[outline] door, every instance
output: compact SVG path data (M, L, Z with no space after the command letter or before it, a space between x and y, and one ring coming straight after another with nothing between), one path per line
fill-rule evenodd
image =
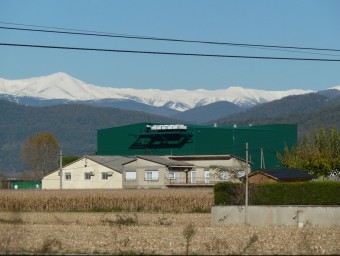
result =
M191 171L191 183L196 183L196 171L194 170L195 171Z

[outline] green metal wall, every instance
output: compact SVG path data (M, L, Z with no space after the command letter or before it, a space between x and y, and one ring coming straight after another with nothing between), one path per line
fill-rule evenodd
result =
M297 144L297 125L280 124L253 126L236 127L230 126L222 126L218 127L208 126L188 125L188 131L193 135L189 141L179 148L166 148L130 149L130 146L137 140L132 134L145 133L146 127L146 123L136 124L99 130L97 132L97 155L117 155L128 156L145 154L158 155L202 155L225 154L231 154L245 159L245 146L248 141L249 155L253 164L252 171L260 168L261 148L263 148L265 164L266 169L279 166L279 162L277 158L277 151L282 153L285 146L291 147Z

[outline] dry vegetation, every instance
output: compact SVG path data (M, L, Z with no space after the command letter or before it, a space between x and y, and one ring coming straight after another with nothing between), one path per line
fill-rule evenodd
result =
M338 242L340 237L340 227L331 228L311 227L300 228L296 227L231 227L211 226L209 213L164 214L160 213L112 213L60 212L56 213L10 212L0 212L0 252L5 254L16 253L51 254L56 253L67 254L76 253L93 254L165 254L169 255L198 254L202 255L251 254L282 255L293 254L331 254L336 255L340 254L340 246Z
M211 206L213 202L213 191L211 187L208 189L177 189L121 190L53 190L34 190L30 191L16 190L0 190L0 211L34 211L45 212L90 211L94 212L98 211L131 212L148 212L179 213L202 212L210 212Z
M211 226L211 214L203 211L210 211L213 196L212 189L200 190L169 190L121 190L99 191L10 191L0 190L0 254L24 253L43 254L69 254L73 253L96 254L165 254L169 255L196 254L204 255L249 254L284 255L291 254L331 254L336 255L340 254L340 227L325 228L308 226L303 228L293 227L233 227Z

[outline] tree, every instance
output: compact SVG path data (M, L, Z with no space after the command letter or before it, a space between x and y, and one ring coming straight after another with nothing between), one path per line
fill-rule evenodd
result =
M220 180L227 181L234 181L232 182L238 181L241 176L245 174L246 163L241 163L240 166L227 166L215 165L211 165L210 167L213 171L211 174L211 176L216 178Z
M285 148L283 154L279 154L278 156L282 164L283 165L290 168L296 168L307 171L312 174L316 175L317 177L334 175L339 177L340 173L340 130L333 128L325 129L321 127L318 131L314 132L311 136L307 136L299 145L291 149Z
M59 144L57 140L51 132L42 132L28 138L22 149L21 154L21 158L23 162L31 173L33 174L33 178L41 178L46 172L58 168L59 153L60 149Z
M196 230L193 224L191 223L190 223L184 228L182 233L185 238L186 242L186 255L189 255L189 250L190 244L197 231Z
M63 156L62 159L62 165L65 166L79 159L81 157L77 156L73 156L71 155L69 156Z

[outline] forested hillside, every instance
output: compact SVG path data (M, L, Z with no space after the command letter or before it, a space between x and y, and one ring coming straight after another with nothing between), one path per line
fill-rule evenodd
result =
M163 123L176 122L175 120L142 112L124 110L113 108L96 107L83 105L61 105L45 107L29 107L20 105L3 100L0 100L0 171L24 170L20 158L20 152L23 144L28 137L42 131L49 131L53 133L59 142L64 154L69 155L76 155L93 154L96 149L96 131L99 129L141 122L159 122Z
M200 124L204 123L223 117L239 112L243 109L242 108L233 103L225 101L219 101L221 102L217 102L202 106L191 109L183 112L179 112L178 114L171 116L174 118L181 119L179 120L184 120L189 123L196 124L194 123Z
M330 98L318 93L312 93L310 94L295 96L289 96L283 99L259 105L251 109L220 119L216 121L219 125L230 125L234 124L241 125L247 125L251 124L254 125L274 123L298 124L298 138L301 139L307 134L321 127L329 127L340 128L340 97Z

